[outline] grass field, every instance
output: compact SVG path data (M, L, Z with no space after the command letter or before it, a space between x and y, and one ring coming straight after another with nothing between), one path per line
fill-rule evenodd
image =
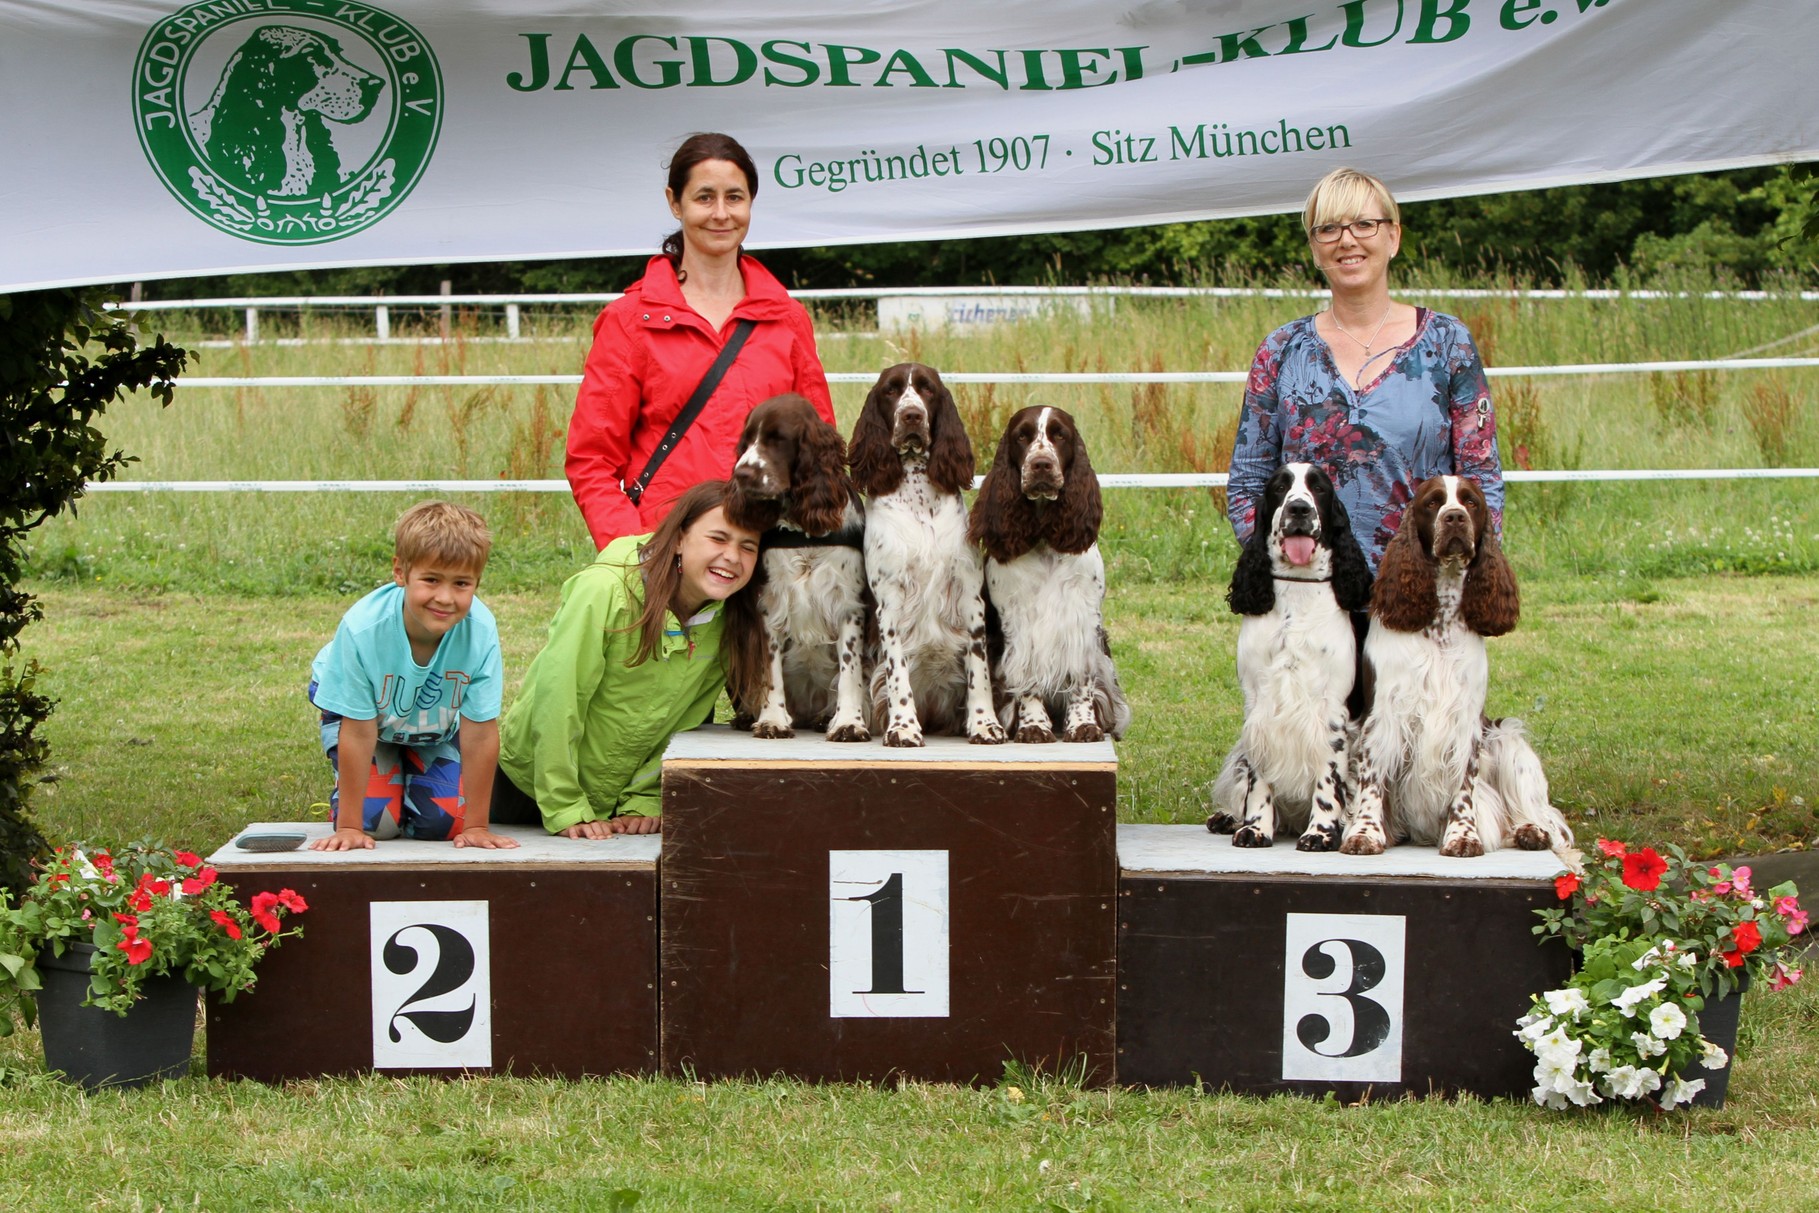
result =
M1095 1092L1018 1075L1019 1090L633 1080L580 1083L364 1079L267 1088L192 1080L151 1091L82 1097L44 1077L31 1033L0 1044L0 1207L63 1204L101 1209L599 1208L640 1192L639 1209L873 1210L1243 1208L1804 1209L1819 1189L1819 981L1748 999L1729 1108L1687 1115L1545 1114L1522 1103L1428 1100L1361 1106L1162 1091ZM1511 487L1506 539L1525 591L1522 628L1492 645L1492 712L1527 718L1561 804L1581 834L1677 842L1704 856L1819 846L1819 739L1810 698L1819 589L1819 483L1783 481ZM326 796L329 780L302 692L309 660L352 599L383 577L399 495L96 495L40 535L32 568L47 614L23 639L60 708L48 727L55 766L33 805L57 838L155 836L206 851L247 821L298 818ZM130 474L149 479L559 476L566 390L181 390L169 411L134 402L103 419L110 441L142 457ZM1120 821L1195 821L1204 816L1204 787L1238 728L1233 619L1222 599L1236 549L1216 497L1205 492L1119 490L1108 497L1109 628L1137 720L1120 750ZM1800 372L1495 382L1505 440L1539 468L1789 466L1819 463L1819 374ZM893 341L859 334L859 316L822 317L828 369L870 371L912 355L949 370L1242 369L1262 332L1306 309L1305 300L1136 303L984 336ZM1810 304L1683 301L1648 303L1547 302L1461 306L1494 366L1807 351L1782 339L1811 327ZM1223 470L1237 387L961 390L982 467L1007 412L1035 399L1076 411L1101 471ZM560 581L592 553L567 498L475 495L499 536L482 593L499 617L512 687L537 648ZM519 346L457 339L442 347L261 347L209 352L197 374L574 372L586 350L587 317L569 317ZM839 414L849 426L864 392L836 387ZM304 336L346 336L350 326L308 319Z

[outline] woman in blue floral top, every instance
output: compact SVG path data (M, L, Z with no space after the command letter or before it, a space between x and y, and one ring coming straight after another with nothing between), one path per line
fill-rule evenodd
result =
M1390 300L1387 269L1400 247L1399 209L1383 182L1356 170L1341 167L1322 179L1310 194L1302 215L1314 260L1332 288L1330 309L1282 326L1262 343L1251 367L1230 469L1227 511L1241 543L1256 526L1256 509L1270 475L1285 462L1311 462L1330 474L1373 571L1399 526L1416 484L1436 474L1458 474L1476 478L1491 508L1494 528L1501 530L1504 496L1491 399L1480 357L1465 325L1452 316Z

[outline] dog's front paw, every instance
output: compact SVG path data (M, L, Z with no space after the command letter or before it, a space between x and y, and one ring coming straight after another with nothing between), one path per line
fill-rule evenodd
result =
M1519 849L1529 851L1540 851L1552 849L1550 835L1539 827L1529 823L1526 823L1517 827L1513 834L1512 843Z
M994 718L981 725L976 725L969 733L969 743L977 745L993 745L1002 744L1007 741L1007 734L1001 725Z
M1439 852L1443 857L1462 858L1473 858L1484 855L1484 848L1481 841L1473 835L1461 835L1444 840Z
M910 724L893 724L887 728L884 739L884 744L889 747L908 748L918 748L924 745L922 731L918 725Z
M762 739L786 739L793 738L795 734L793 728L788 724L775 721L761 719L752 728L752 733L754 737Z
M1090 743L1104 740L1104 732L1096 722L1085 722L1072 727L1064 736L1064 741L1071 743Z
M1238 820L1230 814L1223 811L1217 811L1206 818L1206 827L1209 832L1219 834L1232 834L1238 827Z
M855 722L846 722L829 727L825 738L830 742L865 742L870 740L870 733L863 723Z
M1357 856L1366 856L1382 854L1386 846L1384 838L1372 833L1359 832L1345 839L1339 849L1342 854Z
M1328 852L1337 849L1339 845L1339 832L1337 826L1330 823L1325 823L1317 826L1312 826L1297 839L1297 850L1304 852Z
M1018 727L1015 739L1018 743L1031 744L1043 744L1054 743L1056 739L1052 729L1046 725L1025 724Z
M1273 834L1262 830L1254 825L1246 825L1236 830L1231 840L1234 846L1250 848L1266 848L1273 845Z

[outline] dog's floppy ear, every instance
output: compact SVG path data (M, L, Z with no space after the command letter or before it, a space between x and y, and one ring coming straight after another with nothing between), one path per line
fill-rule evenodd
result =
M1227 602L1232 612L1241 615L1264 615L1272 611L1275 604L1272 558L1269 549L1269 527L1259 524L1254 528L1235 565L1227 595Z
M931 449L928 467L929 480L939 491L959 492L971 489L975 471L975 458L973 449L952 395L938 375L934 375L935 398L930 408Z
M1334 490L1325 495L1326 516L1321 523L1332 554L1332 584L1336 602L1341 608L1351 612L1367 611L1370 605L1373 579L1368 562L1352 530L1348 513Z
M1103 509L1098 481L1091 465L1084 442L1072 417L1063 414L1070 438L1070 456L1066 464L1065 481L1059 499L1048 509L1049 521L1048 543L1059 553L1081 554L1094 544L1102 521Z
M1405 514L1402 526L1387 546L1371 592L1371 611L1373 619L1395 631L1418 632L1432 622L1438 610L1438 595L1434 561L1422 548L1414 519Z
M809 535L822 535L838 530L843 523L850 494L850 481L846 473L846 446L838 431L820 419L805 400L805 416L791 472L791 519Z
M968 531L969 541L982 546L987 556L1003 564L1028 552L1036 544L1040 524L1036 506L1023 496L1019 470L1011 465L1010 452L1014 444L1007 435L1003 437L971 509Z
M849 464L855 485L861 492L874 497L889 494L900 486L903 476L901 459L891 443L892 423L889 386L900 367L885 370L869 393L853 432L849 446Z
M1516 627L1519 617L1519 595L1513 572L1495 537L1487 531L1480 539L1477 552L1468 568L1460 605L1462 617L1469 628L1481 636L1492 637L1506 634Z

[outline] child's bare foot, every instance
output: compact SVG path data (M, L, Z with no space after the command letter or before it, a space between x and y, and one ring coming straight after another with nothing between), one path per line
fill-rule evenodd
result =
M661 832L661 816L642 816L629 815L612 818L610 824L614 833L627 834L652 834Z

